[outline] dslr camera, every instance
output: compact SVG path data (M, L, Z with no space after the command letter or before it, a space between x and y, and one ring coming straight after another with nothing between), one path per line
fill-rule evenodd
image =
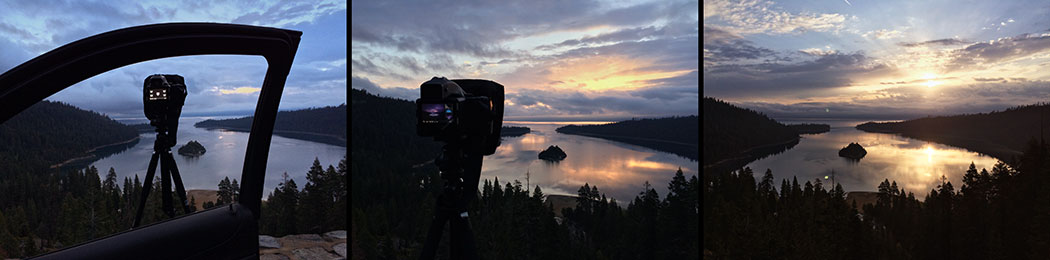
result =
M504 105L504 86L490 80L466 79L450 80L444 77L434 77L420 86L421 98L416 99L417 135L427 137L434 137L435 140L459 144L463 146L465 152L481 155L492 155L500 143L500 134L502 125Z
M186 85L182 76L171 74L155 74L147 77L144 81L143 94L144 113L149 120L151 125L157 128L157 132L163 132L171 136L171 146L174 146L175 136L177 132L178 122L187 94Z

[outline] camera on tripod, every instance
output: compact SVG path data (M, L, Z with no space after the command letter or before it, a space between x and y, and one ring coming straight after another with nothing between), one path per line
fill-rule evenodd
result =
M169 148L175 146L179 117L187 95L187 90L183 76L171 74L153 74L144 79L143 94L144 113L149 120L151 125L155 127L156 137L154 144L154 150L148 165L145 183L152 184L158 163L161 169L161 188L162 210L170 217L175 217L175 209L173 203L174 195L178 195L182 199L179 203L184 213L189 214L190 210L184 186L178 168ZM140 225L148 195L153 185L144 185L140 198L135 220L132 227L134 228ZM171 194L171 185L174 181L176 194Z
M452 80L442 77L435 77L420 86L421 98L417 100L417 132L418 136L433 137L439 141L461 143L466 152L481 155L491 155L500 144L499 138L501 130L504 105L504 87L496 82L485 80L472 80L466 79Z
M451 259L479 259L469 221L468 206L477 193L477 188L482 167L483 156L493 154L499 145L504 105L504 87L494 81L470 79L449 80L443 77L435 77L420 86L421 98L416 100L417 106L417 134L444 142L442 153L434 162L438 166L441 178L445 181L441 192L438 197L431 225L419 259L434 259L446 222L450 229L450 245Z

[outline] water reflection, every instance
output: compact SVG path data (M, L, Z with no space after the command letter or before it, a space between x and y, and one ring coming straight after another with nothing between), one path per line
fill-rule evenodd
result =
M210 130L193 127L194 123L209 118L195 117L182 117L179 124L178 145L172 148L173 152L190 140L196 140L206 147L206 153L198 157L175 155L175 160L187 189L216 189L219 181L224 178L241 179L245 150L247 145L248 133L221 130ZM282 173L287 172L300 188L306 183L305 175L314 159L318 158L323 167L337 164L346 154L346 148L321 143L292 139L273 135L269 149L264 186L264 197L275 188L282 179ZM152 151L155 138L155 133L142 133L139 142L131 147L91 163L103 173L112 167L116 170L118 180L122 182L124 177L133 177L137 174L140 179L144 178Z
M493 155L485 157L481 179L492 179L497 176L502 184L518 180L526 185L526 172L530 173L529 183L533 186L539 185L545 194L575 195L577 190L585 183L598 186L601 192L624 203L634 198L642 189L644 182L648 181L660 193L661 197L666 196L668 182L680 166L687 176L696 175L700 163L682 157L637 146L596 138L572 135L564 135L554 131L561 125L543 124L524 124L519 122L509 125L526 126L531 128L532 132L523 136L504 138L502 144ZM555 163L550 163L538 159L538 153L551 145L557 145L569 155L565 160Z
M848 127L834 128L828 133L813 135L805 135L797 146L781 154L762 159L748 164L756 173L756 179L768 168L772 170L778 185L781 179L797 176L800 182L816 179L830 174L834 169L836 180L846 191L876 191L879 183L886 179L897 182L898 186L915 193L918 198L922 198L939 184L943 175L957 187L961 187L961 179L972 161L978 169L986 168L991 169L998 160L994 158L959 148L889 134L869 133ZM837 156L837 151L851 142L857 142L867 150L867 155L858 162L852 163L848 159Z

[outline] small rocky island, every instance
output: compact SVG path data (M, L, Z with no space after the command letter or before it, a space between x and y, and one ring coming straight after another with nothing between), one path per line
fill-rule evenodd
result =
M540 159L550 161L560 161L566 158L567 154L561 149L557 145L552 145L545 150L540 152L538 156Z
M867 152L862 146L857 143L851 143L839 151L839 156L844 157L855 160L859 160L865 156Z
M178 149L178 154L186 156L192 156L194 157L203 155L207 150L199 142L195 141L190 141L185 145L184 145Z

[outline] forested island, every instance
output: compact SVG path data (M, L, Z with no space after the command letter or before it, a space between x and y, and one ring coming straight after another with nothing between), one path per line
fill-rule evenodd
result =
M646 147L674 154L694 160L698 160L699 154L699 118L693 114L692 116L629 120L609 124L597 125L570 125L557 128L557 133L580 135L607 139Z
M898 122L887 122L883 123L869 122L856 126L857 129L870 132L895 133L906 137L935 142L963 148L992 156L1000 160L1009 161L1020 154L1026 147L1029 141L1043 139L1050 135L1050 104L1041 103L1010 108L1005 110L986 113L931 117L920 118Z
M551 145L546 149L542 151L538 154L539 159L555 162L560 161L566 158L567 154L559 147L555 145Z
M851 159L857 161L864 157L867 153L865 149L861 145L857 143L850 143L845 147L839 150L838 153L839 156Z
M194 157L203 155L206 151L205 147L195 140L191 140L185 145L184 145L176 151L181 155Z
M703 160L704 169L715 168L726 170L730 170L742 167L750 162L769 155L781 152L792 147L798 143L800 137L797 131L774 120L765 115L750 109L745 109L711 97L703 97L703 131L704 135L703 144L704 155Z
M469 209L471 225L478 245L477 250L482 259L699 259L699 179L695 176L686 176L679 170L669 184L646 184L633 201L619 202L605 198L598 188L587 184L580 187L576 205L559 213L565 217L558 221L552 208L544 204L545 195L539 187L526 188L522 182L502 182L498 179L481 181L480 197ZM432 215L419 212L433 212L437 192L443 188L436 166L427 162L440 152L440 143L415 135L415 104L409 101L378 97L361 90L351 89L352 131L350 160L352 193L351 246L365 259L418 259ZM669 185L669 194L658 194L651 185ZM439 252L439 258L447 258L447 252Z
M280 111L277 115L274 127L274 135L341 146L346 146L346 104L337 106L330 106L289 111ZM245 132L250 132L253 116L239 118L216 120L204 120L193 125L198 128L217 129Z

